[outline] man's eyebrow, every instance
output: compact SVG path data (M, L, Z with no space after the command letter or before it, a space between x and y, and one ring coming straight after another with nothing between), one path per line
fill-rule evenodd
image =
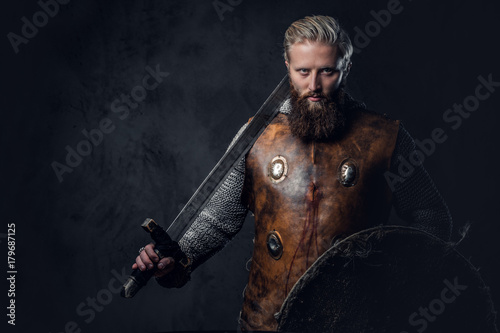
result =
M339 67L341 66L331 65L326 65L324 66L319 66L318 69L320 70L327 69L331 69L336 71L340 70ZM293 70L306 69L312 69L308 66L300 66L296 65L298 66L291 66Z

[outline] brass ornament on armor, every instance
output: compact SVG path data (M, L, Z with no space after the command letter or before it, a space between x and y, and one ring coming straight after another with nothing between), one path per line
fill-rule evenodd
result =
M283 156L279 155L272 159L268 166L268 176L273 183L276 184L282 181L286 178L288 171L288 164L286 160Z
M270 255L273 259L278 260L280 259L283 253L283 247L280 234L274 230L268 234L267 239L266 241L268 250Z
M338 168L338 179L341 184L346 187L350 187L356 184L359 177L359 169L356 163L353 159L347 158L341 162Z

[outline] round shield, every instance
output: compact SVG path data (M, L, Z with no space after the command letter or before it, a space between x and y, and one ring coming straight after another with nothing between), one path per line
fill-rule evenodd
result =
M427 233L414 228L398 226L380 226L357 233L337 242L314 263L298 281L290 292L276 317L279 323L278 331L295 332L394 332L398 333L421 332L497 332L491 297L478 272L453 246Z

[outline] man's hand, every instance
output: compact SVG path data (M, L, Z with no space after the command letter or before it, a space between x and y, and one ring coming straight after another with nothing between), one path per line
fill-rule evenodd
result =
M158 268L154 275L156 277L162 277L172 271L174 267L175 261L172 257L167 257L160 260L158 255L154 251L154 244L150 243L144 249L136 258L136 262L132 265L132 269L138 269L142 271L152 269L156 266Z

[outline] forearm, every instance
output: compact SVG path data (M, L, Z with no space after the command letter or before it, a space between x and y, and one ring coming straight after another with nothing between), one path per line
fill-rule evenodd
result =
M184 235L179 242L182 251L186 254L190 261L189 267L182 267L176 266L176 269L170 274L158 280L160 284L166 287L179 287L185 284L189 279L190 273L197 267L223 248L241 229L247 213L247 208L242 202L241 197L245 175L245 158L242 158L221 185L212 197L206 206ZM246 126L245 124L240 130L233 140L230 146L234 143L236 139L242 132Z
M244 181L244 158L243 158L217 191L205 208L182 238L179 243L182 249L192 261L193 270L223 248L241 229L247 213L247 208L241 203L241 193Z

